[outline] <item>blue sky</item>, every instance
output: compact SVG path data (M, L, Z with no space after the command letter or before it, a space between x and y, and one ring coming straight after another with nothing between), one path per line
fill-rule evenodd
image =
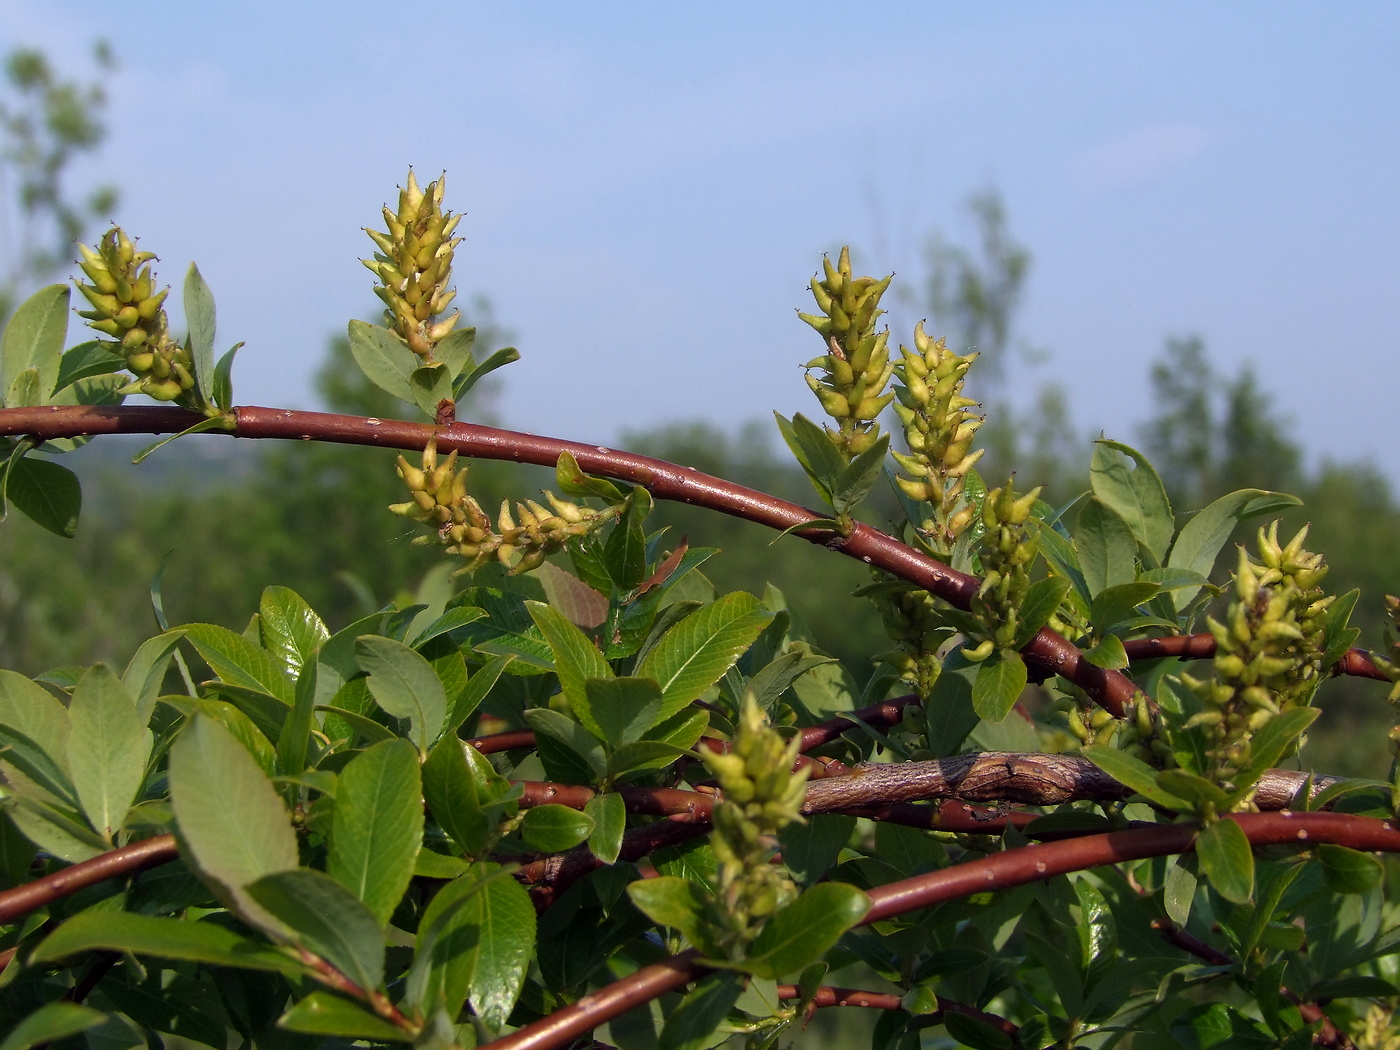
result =
M1285 415L1335 458L1371 458L1400 481L1400 448L1392 421L1400 334L1400 133L1400 8L1383 3L763 4L597 4L145 3L140 15L87 0L0 0L0 46L41 45L68 71L84 71L91 39L109 38L123 65L112 87L111 140L78 179L113 178L124 191L117 218L161 256L167 282L196 258L219 299L221 342L247 339L235 383L240 402L312 406L310 378L330 333L372 307L366 226L412 164L426 176L447 169L449 206L466 213L457 270L462 291L489 293L525 357L506 372L500 413L519 428L607 443L622 429L699 416L734 424L773 410L816 412L797 366L818 351L814 335L793 317L823 251L853 243L858 267L917 284L929 229L967 239L966 196L992 184L1003 192L1014 232L1035 255L1018 334L1051 353L1047 363L1012 377L1022 394L1052 375L1069 387L1077 422L1127 440L1150 410L1147 370L1169 334L1200 333L1223 370L1251 360Z

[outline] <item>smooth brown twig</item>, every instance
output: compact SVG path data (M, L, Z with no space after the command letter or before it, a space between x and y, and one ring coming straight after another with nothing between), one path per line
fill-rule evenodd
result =
M174 860L179 855L174 836L167 834L153 837L100 855L30 882L0 893L0 924L7 924L39 908L107 879L133 874Z
M1216 651L1216 641L1210 633L1128 640L1123 643L1130 662L1160 658L1173 657L1190 660L1212 658ZM1376 665L1368 651L1354 647L1332 666L1331 675L1359 677L1382 681L1391 681Z

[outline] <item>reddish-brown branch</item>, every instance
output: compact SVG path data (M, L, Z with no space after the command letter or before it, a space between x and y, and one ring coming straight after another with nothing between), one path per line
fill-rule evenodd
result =
M0 924L7 924L22 916L82 889L110 878L133 874L175 859L178 853L173 835L161 835L108 852L86 861L78 863L47 876L0 893Z
M818 987L812 999L812 1005L819 1008L834 1007L861 1007L879 1009L901 1009L901 996L894 993L882 993L870 991L829 986ZM797 985L777 985L777 998L782 1001L790 1001L803 997Z
M1157 658L1174 657L1185 659L1207 659L1215 656L1216 644L1214 637L1208 633L1131 640L1123 643L1130 662ZM1332 674L1367 678L1383 681L1391 680L1375 664L1367 650L1352 648L1331 669Z
M980 892L1002 890L1087 868L1185 852L1193 848L1199 829L1187 823L1128 830L1026 846L868 890L872 905L861 924L871 923ZM664 993L677 990L704 971L693 950L659 964L651 965L489 1045L497 1050L551 1050ZM1234 814L1224 819L1236 820L1253 846L1334 843L1367 852L1400 852L1400 831L1390 822L1344 814L1283 812Z
M1354 1044L1346 1034L1337 1029L1323 1009L1315 1003L1306 1002L1286 987L1280 987L1279 993L1297 1008L1306 1024L1320 1023L1320 1028L1314 1038L1314 1045L1341 1050L1354 1050ZM1150 925L1159 932L1167 942L1215 966L1235 966L1235 960L1203 941L1178 927L1168 920L1159 918L1152 921Z
M797 535L909 581L960 608L967 608L979 585L975 577L960 573L887 535L860 523L848 538L827 529L801 527L820 516L799 505L679 465L598 446L458 422L445 427L402 421L248 406L235 409L234 436L319 441L410 450L421 449L434 437L441 452L456 450L464 456L554 466L563 452L570 452L584 470L644 485L657 498L702 506ZM139 406L49 406L0 410L0 435L28 435L44 439L108 433L163 433L186 429L201 418L183 409ZM1138 689L1126 675L1091 665L1070 641L1044 628L1021 651L1038 672L1062 675L1120 717Z

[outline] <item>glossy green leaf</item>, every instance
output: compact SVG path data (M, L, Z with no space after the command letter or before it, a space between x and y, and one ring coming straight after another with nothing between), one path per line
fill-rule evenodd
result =
M689 879L675 875L662 875L655 878L637 881L628 885L627 893L638 909L659 926L671 927L680 931L684 937L704 953L713 949L707 937L703 917L708 906L707 900L700 888Z
M797 879L804 885L809 886L817 882L836 862L842 850L847 845L855 828L856 818L839 814L826 813L811 816L801 823L793 822L780 830L779 837L783 862Z
M440 1007L451 1016L457 1016L468 994L480 944L479 931L482 915L481 892L495 879L509 876L501 866L481 861L446 885L434 895L423 912L415 939L415 958L404 982L406 999L417 1006L425 1017Z
M562 492L568 496L578 498L596 497L615 505L626 498L626 493L611 479L584 473L571 453L566 451L561 453L556 465L556 480Z
M454 396L460 401L479 381L491 372L520 359L520 353L515 347L506 347L492 353L481 363L459 377L454 385Z
M422 768L422 789L427 806L434 819L462 850L470 855L476 855L485 848L491 825L479 801L473 776L463 749L465 745L454 736L446 735L431 751Z
M1356 894L1368 892L1379 883L1383 872L1381 862L1376 856L1333 844L1323 844L1318 846L1315 854L1321 866L1327 886L1335 892L1346 894Z
M604 656L582 631L556 610L540 602L527 602L526 607L550 647L564 697L584 727L600 739L606 739L591 710L586 689L587 679L612 678L612 671Z
M1243 830L1233 820L1221 819L1212 824L1198 835L1195 848L1201 872L1209 881L1210 885L1224 898L1235 903L1245 903L1253 894L1255 865L1251 848Z
M111 374L125 369L125 358L110 349L117 344L106 341L93 340L73 346L62 354L54 389L55 394L84 379Z
M1090 499L1081 509L1074 531L1074 539L1085 581L1091 596L1096 596L1107 588L1134 582L1136 574L1137 542L1128 525L1116 512L1096 499Z
M105 664L97 664L85 673L75 689L69 707L71 729L67 746L74 787L85 814L96 831L109 837L120 828L143 782L152 738L122 682Z
M22 371L32 368L38 372L38 389L41 399L46 399L53 393L60 366L60 358L67 332L70 291L66 284L55 284L40 289L19 305L4 327L0 340L0 389L9 389Z
M607 774L608 765L600 742L581 725L560 712L545 708L526 710L525 717L538 736L543 734L575 756L581 770L592 772L598 779ZM589 782L587 776L582 780L576 780L572 782Z
M326 871L360 898L381 925L386 925L407 888L423 838L423 791L417 752L407 740L397 739L375 744L352 759L339 773Z
M865 499L873 485L882 475L889 444L889 436L883 433L865 450L851 460L834 479L831 494L832 503L838 513L849 514Z
M194 373L200 395L206 404L214 402L212 385L214 362L214 345L216 334L216 311L212 293L193 261L187 273L183 289L183 301L188 329L187 345L191 355Z
M1084 659L1096 666L1106 669L1121 669L1128 666L1129 660L1122 640L1117 635L1108 635L1100 640L1098 644L1083 652Z
M281 663L283 669L289 678L296 679L305 667L315 663L320 649L329 637L329 632L321 619L299 594L289 588L271 585L262 592L259 608L259 628L263 648Z
M512 878L494 878L479 894L480 907L476 956L469 985L469 995L473 1008L489 1031L499 1031L512 1011L519 996L535 947L536 923L535 909L526 890Z
M702 978L673 1011L668 1014L657 1042L657 1050L698 1050L714 1041L711 1037L736 1003L743 988L741 975L731 972L718 972Z
M293 684L283 669L281 663L264 650L239 634L214 624L188 624L179 629L222 681L267 693L290 705L294 698Z
M443 731L444 736L453 735L489 694L514 657L509 655L494 657L485 664L471 672L467 685L456 697L451 699Z
M456 399L453 393L454 377L445 364L435 362L417 367L409 376L409 385L413 395L412 402L426 415L435 420L438 406L444 400L454 404Z
M1128 525L1134 537L1148 549L1159 563L1164 559L1175 529L1173 512L1161 479L1146 457L1134 449L1118 442L1101 439L1096 441L1090 472L1091 487L1096 498L1119 515Z
M644 529L644 520L652 505L650 495L643 489L636 489L633 493L625 512L610 530L602 547L602 562L617 591L624 593L633 591L642 581L646 573L646 535Z
M294 932L297 942L330 963L362 988L371 990L382 987L385 945L383 928L370 910L335 878L317 870L302 868L265 875L245 887L252 898Z
M734 592L694 612L667 631L636 670L636 676L653 678L662 689L661 720L666 719L700 696L703 691L719 679L758 636L773 616L753 596L743 592Z
M187 858L223 899L254 924L276 934L285 928L246 894L243 887L263 876L297 867L299 860L296 837L288 814L275 789L248 751L222 725L205 715L196 715L173 743L169 758L170 797Z
M744 968L760 977L775 978L795 973L810 964L821 960L842 935L862 919L870 907L870 900L860 889L844 883L828 882L811 887L771 917L750 947Z
M122 684L135 702L140 720L143 726L149 722L156 703L163 690L165 676L180 640L178 635L164 634L144 641L129 661L122 675Z
M1169 918L1179 927L1185 927L1189 919L1198 883L1195 870L1195 865L1188 855L1183 855L1175 860L1168 871L1164 885L1164 907Z
M277 755L279 772L285 776L298 776L306 767L310 736L315 724L315 697L317 689L318 664L313 660L306 665L296 683L294 703L285 718L278 738Z
M103 1022L106 1016L101 1012L77 1003L60 1001L44 1004L15 1024L0 1042L0 1050L27 1050L41 1044L47 1044L83 1032Z
M972 687L977 671L976 665L968 666L965 660L959 666L954 663L959 658L956 653L947 662L944 669L935 682L929 700L924 706L924 713L929 751L937 758L955 754L981 719L972 705Z
M1105 588L1095 595L1090 606L1090 621L1096 631L1101 634L1109 631L1131 615L1137 607L1152 598L1161 588L1156 582L1138 580Z
M14 463L8 474L6 496L15 507L36 523L59 536L71 538L75 535L82 504L81 486L77 476L67 468L47 460L25 457Z
M400 338L383 327L358 320L351 320L347 332L352 355L362 371L374 384L400 400L414 403L414 392L409 378L422 362Z
M588 838L588 847L595 857L605 864L612 864L617 862L626 828L626 808L622 795L613 792L596 795L587 802L584 813L594 821L594 827Z
M1230 796L1217 785L1203 777L1180 768L1173 768L1156 773L1156 782L1159 788L1172 796L1180 799L1198 811L1208 807L1217 812L1227 812L1231 803Z
M1131 790L1168 809L1181 810L1190 808L1183 800L1158 785L1157 771L1141 760L1114 747L1103 745L1091 745L1082 750L1083 756L1108 775Z
M1078 552L1070 541L1054 528L1033 517L1030 522L1038 536L1041 554L1054 572L1070 581L1074 592L1087 606L1092 596L1080 564Z
M556 853L570 849L586 840L593 832L595 825L591 817L584 813L559 804L547 804L526 809L520 830L526 844L532 848L543 852Z
M1036 635L1058 608L1073 586L1068 579L1058 576L1049 576L1031 584L1020 610L1020 620L1013 646L1018 648L1026 644Z
M956 1012L950 1011L943 1015L944 1026L950 1036L963 1046L978 1050L1012 1050L1016 1045L1011 1036L982 1018Z
M217 923L99 910L89 910L78 914L64 923L37 946L30 957L32 963L53 962L99 950L125 952L138 956L265 971L297 976L306 973L306 968L286 952L246 938Z
M1080 907L1080 921L1075 928L1081 947L1083 968L1087 972L1092 964L1117 961L1118 945L1116 925L1112 911L1103 893L1088 880L1078 879L1072 885Z
M1301 707L1288 710L1266 722L1264 726L1254 733L1250 743L1250 761L1242 776L1252 784L1268 769L1276 765L1287 754L1320 714L1317 708Z
M621 778L641 771L662 768L688 752L686 748L662 740L642 740L618 746L608 758L607 773L614 778Z
M278 1020L278 1027L292 1031L314 1035L382 1041L413 1042L414 1036L348 1000L324 991L317 991L301 999L285 1012Z
M830 503L846 467L845 461L822 429L801 414L796 414L790 421L775 412L775 417L782 437L823 500Z
M1173 545L1167 561L1168 567L1188 569L1209 578L1219 552L1238 523L1252 517L1279 512L1289 507L1299 505L1301 501L1293 496L1256 489L1242 489L1219 498L1198 513L1182 528ZM1198 589L1188 587L1175 592L1177 609L1184 609L1196 595Z
M437 343L432 352L432 359L444 365L451 377L455 379L461 376L464 371L474 364L473 352L477 334L476 328L469 326L453 330Z
M232 369L237 353L246 343L238 342L220 357L214 367L210 384L212 400L217 408L226 412L233 407Z
M589 678L585 683L587 705L598 728L599 739L613 747L638 740L659 721L662 699L660 688L654 679L636 677L614 678Z
M972 706L981 719L998 723L1008 716L1027 684L1028 674L1026 665L1018 652L1006 650L998 650L979 664L972 690Z
M426 753L442 727L447 712L447 698L441 681L425 658L407 645L385 637L366 635L355 640L355 653L360 666L368 675L368 687L377 704L388 714L408 721L410 737L422 753Z

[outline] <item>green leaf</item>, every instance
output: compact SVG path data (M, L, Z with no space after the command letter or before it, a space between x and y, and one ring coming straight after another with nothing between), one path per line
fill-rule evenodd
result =
M524 815L520 831L527 845L542 852L557 853L570 849L584 841L592 834L595 824L590 816L565 806L556 804L546 804L528 809Z
M662 699L660 687L654 679L638 677L612 678L589 678L585 684L588 707L598 728L599 739L608 744L617 746L638 740L658 722Z
M520 352L512 347L505 347L489 355L484 361L469 372L459 377L454 386L453 394L458 401L463 397L483 378L491 372L520 359Z
M231 430L235 424L230 418L219 416L205 418L178 433L162 438L144 448L131 459L132 465L139 465L162 447L182 437L214 430Z
M407 740L397 739L375 744L352 759L339 773L326 870L364 902L381 926L387 924L410 882L423 834L422 786L417 752Z
M1113 670L1125 668L1130 663L1122 640L1114 635L1108 635L1094 646L1084 651L1083 656L1090 663L1101 668Z
M1250 741L1250 762L1236 779L1237 784L1247 781L1250 787L1266 771L1276 765L1293 747L1320 714L1318 708L1301 707L1288 710L1270 719L1255 733Z
M7 802L9 816L23 835L46 852L70 863L77 863L91 859L109 850L110 843L92 832L76 811L61 804L47 802L21 795L13 795Z
M583 770L592 771L598 779L606 776L608 766L600 742L582 726L562 713L546 708L526 710L525 718L538 735L543 734L560 745L577 758ZM586 777L578 782L588 782Z
M366 635L355 640L355 652L359 665L368 675L368 687L377 704L388 714L409 721L411 738L421 753L426 754L432 742L437 738L446 717L447 698L441 681L425 658L407 645L385 637Z
M662 689L661 721L666 719L697 698L711 685L718 680L759 635L773 616L750 593L734 592L701 608L672 627L650 651L635 672L637 676L653 678Z
M644 521L652 506L650 495L640 488L634 490L625 513L616 521L603 545L602 562L617 591L624 593L633 591L642 581L646 574L646 535L644 529Z
M21 731L9 725L0 725L0 758L43 791L46 797L78 809L79 803L74 786L66 770L68 761L66 749L62 756L62 766L34 741ZM21 787L24 794L33 794L33 787L11 784L12 787Z
M1090 621L1096 633L1103 635L1110 631L1131 615L1137 607L1150 599L1160 591L1160 585L1154 582L1140 580L1107 587L1094 596L1090 608Z
M1148 549L1159 563L1164 559L1175 529L1173 513L1162 481L1144 455L1127 445L1104 439L1096 441L1090 472L1091 487L1096 498L1119 515L1128 525L1134 537ZM1136 470L1129 467L1128 458L1136 464Z
M468 746L452 735L445 735L432 750L422 768L422 789L427 806L434 819L464 853L478 855L485 847L492 827L479 801L473 776L463 749Z
M246 886L249 895L295 933L297 941L335 967L363 989L372 990L380 988L383 982L385 944L383 930L377 919L361 901L330 875L311 869L302 868L266 875Z
M1212 808L1217 812L1227 812L1231 803L1231 797L1220 787L1203 777L1180 768L1163 770L1156 775L1156 781L1160 789L1184 801L1198 812L1208 807Z
M413 403L430 418L436 418L437 406L443 399L454 404L456 399L453 394L454 377L445 364L436 362L416 367L409 377L409 384L413 394Z
M451 331L433 347L432 356L434 361L443 364L453 379L460 377L463 371L474 364L473 351L477 334L475 327L465 327Z
M62 354L55 383L55 394L82 379L119 372L125 368L125 358L110 349L118 344L95 340L76 345Z
M182 852L220 897L250 922L277 935L286 929L247 895L243 887L263 876L297 867L299 860L296 837L288 814L271 781L262 773L253 757L222 725L205 715L196 715L176 739L169 754L170 798L182 839Z
M478 942L468 995L475 1011L489 1031L498 1031L506 1022L519 996L535 947L536 925L535 909L526 890L512 878L494 878L479 895L480 909Z
M36 1045L47 1044L80 1033L105 1021L106 1014L75 1002L48 1002L35 1010L14 1026L0 1043L0 1050L28 1050Z
M308 749L315 716L315 701L318 665L313 659L305 668L297 681L295 702L286 715L278 739L277 762L280 773L285 776L294 777L299 775L306 769Z
M329 638L329 632L321 619L303 598L290 588L270 585L263 591L259 606L259 630L263 648L280 662L285 673L294 680L300 676L304 668L315 663L321 647Z
M289 976L302 976L307 968L285 952L246 938L217 923L151 916L127 912L94 909L80 913L64 923L37 946L29 958L31 963L51 962L99 950L129 952L133 955L279 973Z
M983 719L992 722L1000 722L1009 715L1027 684L1028 674L1026 666L1019 653L1009 650L997 650L979 665L972 689L972 704L975 711Z
M626 828L626 808L622 795L612 792L593 796L586 804L584 813L594 821L594 827L588 838L589 849L597 859L607 866L617 862Z
M241 635L222 627L211 624L189 624L179 629L222 681L270 694L286 704L291 704L294 699L293 685L279 662L262 649Z
M67 741L70 731L69 712L48 690L15 671L0 669L0 726L8 726L23 734L62 771L67 782Z
M715 950L706 935L705 911L709 905L705 893L697 883L676 875L662 875L655 878L636 881L628 885L627 892L634 905L657 925L676 929L705 955Z
M977 671L977 666L955 666L956 654L947 661L944 669L935 682L929 700L924 706L928 747L934 757L943 757L955 754L980 720L972 702L972 687Z
M324 991L317 991L299 1000L278 1019L278 1027L292 1031L315 1035L379 1041L413 1042L414 1036L348 1000Z
M1321 659L1322 668L1329 668L1344 656L1360 636L1360 630L1347 626L1360 594L1359 587L1339 596L1326 611L1326 649Z
M808 672L818 667L835 662L833 658L813 655L801 649L796 648L778 656L756 672L747 684L746 690L753 693L756 701L762 710L768 711L794 682Z
M443 735L453 735L488 695L509 663L515 658L510 655L496 656L471 673L467 686L451 702L443 731Z
M720 972L703 977L667 1017L657 1042L657 1050L698 1050L712 1041L711 1037L736 1003L743 988L741 975L731 972Z
M1068 579L1058 576L1049 576L1031 584L1020 609L1020 622L1012 647L1019 648L1030 642L1060 606L1065 597L1073 587Z
M1085 581L1091 596L1095 596L1107 588L1133 582L1136 575L1137 542L1126 522L1114 511L1096 499L1090 499L1081 509L1076 525L1074 536Z
M467 996L474 971L480 942L478 933L482 915L481 893L491 882L507 876L507 868L481 861L444 887L432 898L419 921L413 963L405 979L405 998L427 1016L440 1007L452 1018L458 1015Z
M348 336L352 355L362 371L373 383L393 396L405 402L414 403L414 392L409 378L421 363L421 359L397 336L384 327L353 319L348 325Z
M662 768L688 753L688 748L665 741L647 739L619 746L609 757L607 765L608 775L614 778L622 778L637 772ZM703 718L704 712L697 712Z
M847 464L824 430L801 414L796 414L791 421L774 412L781 435L824 501L831 503Z
M844 883L828 882L811 887L771 917L751 945L744 967L757 976L774 978L793 973L812 963L819 961L846 931L856 925L870 908L870 900L860 889Z
M60 359L67 330L70 291L67 285L55 284L40 289L19 306L4 327L0 342L0 389L9 389L21 373L32 368L38 372L38 388L41 399L47 399L54 390L60 366Z
M65 538L71 538L75 535L82 504L81 486L77 476L67 468L47 460L24 457L12 463L7 479L6 496L16 508L45 529Z
M836 862L841 852L847 845L855 828L856 819L847 815L827 813L808 817L805 822L789 824L778 833L783 862L802 884L809 886L817 882Z
M1087 606L1092 597L1079 560L1079 554L1071 542L1053 527L1033 517L1030 522L1039 538L1039 544L1041 553L1052 570L1070 581L1075 593Z
M1082 749L1082 755L1110 777L1131 790L1168 809L1182 810L1191 808L1182 799L1173 795L1158 785L1157 771L1143 761L1113 747L1104 745L1093 745Z
M583 726L600 739L606 739L591 710L586 685L587 679L603 679L612 677L612 669L602 654L582 631L557 611L542 603L532 601L524 604L550 647L564 697Z
M951 1011L943 1013L943 1024L949 1035L961 1045L977 1050L1010 1050L1016 1045L1008 1034L981 1018Z
M183 301L188 329L187 343L192 359L194 375L202 401L207 405L214 402L212 383L214 364L214 344L216 332L216 311L212 293L193 261L187 273L183 289Z
M1167 560L1167 567L1187 569L1209 578L1219 551L1228 539L1235 526L1240 522L1259 515L1274 513L1301 503L1295 496L1255 489L1242 489L1219 498L1195 515L1181 530L1177 536ZM1187 587L1176 592L1175 601L1178 609L1184 609L1196 595L1198 588Z
M562 492L566 495L577 498L597 497L613 505L622 502L628 495L611 480L600 476L587 474L582 471L572 453L566 451L561 453L556 465L556 480Z
M232 369L237 352L246 344L239 342L222 355L214 367L211 384L212 401L218 409L228 412L233 406Z
M71 730L68 740L68 755L74 786L85 815L95 829L109 839L121 826L144 780L152 738L122 682L105 664L97 664L86 672L75 689L69 707Z
M1196 852L1202 874L1208 879L1212 887L1224 898L1235 903L1244 903L1250 899L1254 885L1254 860L1250 844L1242 829L1232 820L1220 819L1201 832L1196 841Z
M1169 918L1178 926L1184 928L1188 922L1198 883L1194 863L1189 855L1182 855L1175 860L1168 872L1164 884L1164 907Z
M877 479L881 476L889 443L889 435L881 435L868 449L853 458L835 479L831 495L834 508L840 513L848 514L865 499Z
M42 404L42 396L40 390L41 379L37 368L27 368L16 376L4 398L5 404L13 408L34 407Z
M1322 844L1317 847L1315 854L1321 866L1326 885L1336 893L1351 894L1367 893L1380 882L1383 870L1380 860L1373 855L1333 844Z
M138 647L122 674L122 684L135 702L142 726L148 724L157 701L162 691L165 676L180 639L179 635L163 634L147 640Z

